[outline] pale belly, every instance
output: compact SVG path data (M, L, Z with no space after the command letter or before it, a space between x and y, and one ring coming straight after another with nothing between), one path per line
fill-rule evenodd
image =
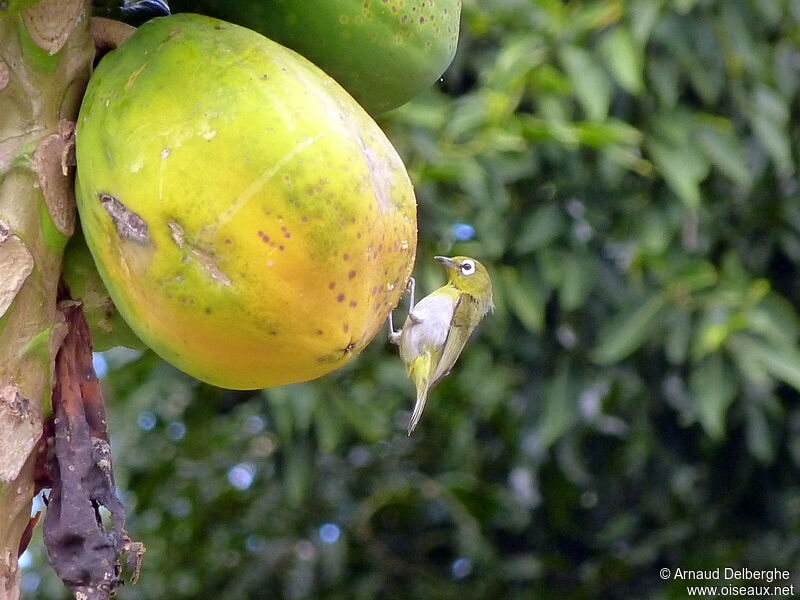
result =
M456 303L454 299L444 295L426 296L415 305L411 315L407 318L403 327L400 342L400 354L406 364L429 349L444 347L450 327Z

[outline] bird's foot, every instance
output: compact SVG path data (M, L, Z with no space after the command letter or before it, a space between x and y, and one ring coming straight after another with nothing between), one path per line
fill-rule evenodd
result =
M406 289L409 294L409 313L412 312L415 305L415 279L412 277L410 277Z
M393 317L392 312L390 312L387 319L388 333L388 341L392 344L399 345L402 330L395 330L393 326Z

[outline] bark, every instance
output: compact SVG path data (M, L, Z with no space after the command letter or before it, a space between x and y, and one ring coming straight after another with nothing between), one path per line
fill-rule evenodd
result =
M16 600L19 595L18 551L29 521L31 502L35 488L34 469L45 407L49 407L54 375L54 359L67 329L56 304L63 248L74 228L75 212L71 172L74 126L81 97L89 76L94 49L89 33L89 3L85 0L43 0L15 14L0 17L0 600Z

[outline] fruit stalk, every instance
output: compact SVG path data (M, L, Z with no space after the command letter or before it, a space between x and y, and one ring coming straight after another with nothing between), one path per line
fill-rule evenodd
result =
M75 214L72 175L74 123L89 74L94 48L89 32L89 3L85 0L43 0L24 8L2 12L0 18L0 600L18 599L20 577L17 556L29 518L34 486L35 451L41 436L44 407L49 405L53 381L53 361L67 328L56 304L63 249L74 228Z

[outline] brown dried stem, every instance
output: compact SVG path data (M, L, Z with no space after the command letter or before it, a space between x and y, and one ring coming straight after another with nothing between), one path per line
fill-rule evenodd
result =
M44 538L51 564L59 576L78 598L89 600L108 600L122 583L120 557L127 549L137 547L131 554L137 564L144 550L143 546L131 542L124 528L125 514L123 506L116 495L103 396L93 367L90 333L79 303L68 301L61 304L69 330L56 358L56 379L53 394L53 410L55 429L54 459L51 470L53 481L44 523ZM99 511L100 507L108 509L112 524L106 528Z

